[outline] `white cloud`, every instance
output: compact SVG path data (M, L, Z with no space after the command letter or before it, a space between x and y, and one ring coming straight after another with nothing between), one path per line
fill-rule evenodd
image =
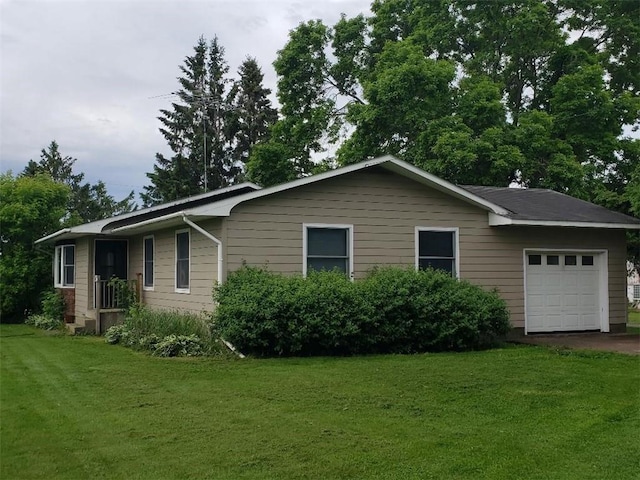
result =
M147 182L145 173L153 170L155 152L167 152L166 143L158 131L159 108L169 108L170 99L158 96L176 90L180 66L202 34L209 39L216 35L224 47L232 76L247 55L256 57L264 72L266 85L275 92L276 77L272 66L277 50L284 46L289 31L302 21L320 18L330 25L338 21L341 11L350 16L368 10L370 0L269 1L97 1L5 1L0 1L0 149L1 170L21 171L30 159L37 159L41 150L54 139L59 143L62 153L79 159L75 166L91 181L104 180L111 194L120 197L133 188L139 192Z

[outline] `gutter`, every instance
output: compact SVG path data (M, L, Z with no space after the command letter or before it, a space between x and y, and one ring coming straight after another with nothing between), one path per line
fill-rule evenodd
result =
M559 221L531 220L513 219L489 212L489 226L535 226L558 227L593 228L613 229L640 230L640 224L620 223L587 222L583 221Z
M66 233L69 233L71 230L71 228L65 228L51 234L41 238L35 241L34 244L37 244L46 242Z

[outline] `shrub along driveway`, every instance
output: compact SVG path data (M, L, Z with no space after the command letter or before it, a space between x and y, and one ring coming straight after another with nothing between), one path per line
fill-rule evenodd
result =
M53 337L26 326L0 326L1 381L0 398L0 478L219 479L480 479L636 479L640 461L637 440L640 423L638 388L640 381L640 357L607 353L555 350L520 345L479 352L333 358L245 359L160 359L108 344L96 337Z

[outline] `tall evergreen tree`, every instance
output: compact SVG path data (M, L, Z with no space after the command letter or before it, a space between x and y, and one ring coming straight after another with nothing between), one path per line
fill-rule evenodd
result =
M145 205L157 204L200 193L229 185L239 173L239 168L233 162L231 141L228 134L230 117L233 107L229 102L228 92L230 80L226 76L229 69L224 56L224 49L219 43L216 36L209 44L204 37L200 37L194 49L194 54L186 57L184 64L180 68L182 76L177 78L181 88L176 93L178 100L172 103L171 109L162 109L158 118L162 124L160 130L173 154L170 158L157 152L153 172L146 173L152 184L145 187L141 196Z
M277 110L272 105L268 97L271 91L263 85L263 74L255 58L248 57L241 65L238 71L239 78L235 83L229 95L232 110L230 116L233 120L230 125L229 134L233 139L233 156L234 164L246 171L246 165L256 144L266 142L269 138L271 128L277 119Z
M69 187L69 193L66 212L63 223L68 226L94 221L134 210L136 206L133 200L135 192L131 191L124 199L118 201L108 194L105 183L100 180L95 185L84 181L84 173L74 173L73 167L77 159L61 154L57 143L54 139L47 148L41 150L41 157L39 161L30 160L21 175L31 177L41 174L46 174L53 180Z

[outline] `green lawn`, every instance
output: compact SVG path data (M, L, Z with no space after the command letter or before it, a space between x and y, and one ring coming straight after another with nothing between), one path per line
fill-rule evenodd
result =
M628 323L631 324L635 324L635 327L636 326L640 325L640 310L630 309L628 313Z
M486 352L345 358L247 360L223 359L159 359L105 344L99 338L52 336L25 326L4 325L0 327L1 373L0 478L140 479L297 479L383 478L388 479L636 479L640 466L638 435L640 431L640 358L614 354L569 352L526 346L511 346Z

